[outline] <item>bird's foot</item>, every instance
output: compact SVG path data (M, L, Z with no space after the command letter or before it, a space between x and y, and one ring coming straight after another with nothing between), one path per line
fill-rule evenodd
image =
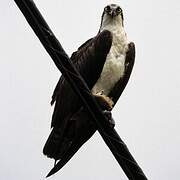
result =
M103 91L95 94L93 94L96 99L98 103L101 107L103 109L105 109L109 111L112 110L114 104L112 100L112 99L107 96L103 94Z
M115 122L112 116L112 115L111 111L105 110L104 109L103 113L105 116L111 128L114 128L115 126Z

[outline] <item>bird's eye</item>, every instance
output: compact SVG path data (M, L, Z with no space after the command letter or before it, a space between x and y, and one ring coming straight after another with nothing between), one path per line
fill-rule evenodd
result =
M120 13L121 11L122 13L122 9L119 7L117 7L116 11Z
M105 9L106 12L110 12L111 9L110 6L106 6Z

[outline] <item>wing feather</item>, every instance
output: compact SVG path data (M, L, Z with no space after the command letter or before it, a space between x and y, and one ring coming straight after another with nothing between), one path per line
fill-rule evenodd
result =
M122 78L116 83L114 87L111 91L108 96L113 99L114 105L115 105L125 88L128 82L134 65L135 57L135 45L132 41L128 46L128 50L126 54L125 67L125 72L123 78Z
M63 148L62 143L66 141L66 138L73 136L74 132L70 130L71 127L78 124L77 121L71 121L73 115L77 113L81 107L81 102L77 96L73 91L68 83L62 75L60 79L57 84L52 97L52 104L55 102L54 112L52 118L52 126L53 128L49 137L43 149L43 153L48 156L56 159L57 152L59 151L60 147ZM100 76L108 53L111 47L112 41L112 36L109 31L105 30L100 33L95 37L88 41L83 45L74 53L72 55L71 59L74 65L80 73L91 90L92 88Z
M107 55L110 49L112 42L112 37L110 32L108 31L103 31L94 38L91 40L87 42L87 44L82 46L77 52L73 53L71 59L90 89L93 87L97 80L100 76ZM57 85L54 92L53 97L54 101L56 101L55 107L52 119L52 127L56 127L61 126L60 122L64 120L66 116L70 116L73 114L78 110L81 105L79 98L76 95L73 91L68 83L64 78L62 75Z

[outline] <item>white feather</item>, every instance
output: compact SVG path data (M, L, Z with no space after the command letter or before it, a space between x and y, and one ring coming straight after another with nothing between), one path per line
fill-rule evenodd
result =
M120 15L112 19L112 18L105 14L103 18L102 24L100 30L101 31L105 30L109 30L112 34L113 38L112 45L109 53L108 54L100 77L96 83L92 90L93 93L98 93L102 91L104 95L108 95L111 90L121 77L123 77L124 72L125 68L125 62L126 54L128 47L128 41L126 35L126 34L122 25L122 19Z

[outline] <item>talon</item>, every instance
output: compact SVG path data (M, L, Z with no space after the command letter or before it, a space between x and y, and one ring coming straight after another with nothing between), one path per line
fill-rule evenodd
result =
M110 111L111 109L112 111L113 105L114 104L112 100L112 99L107 96L106 96L100 93L103 93L103 91L100 92L96 94L93 94L95 97L97 101L103 110L105 109Z

